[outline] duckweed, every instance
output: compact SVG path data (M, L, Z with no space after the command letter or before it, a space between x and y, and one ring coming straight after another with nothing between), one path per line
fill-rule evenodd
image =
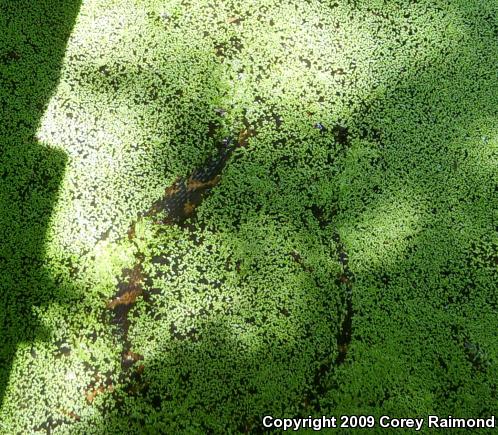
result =
M498 152L498 6L493 0L389 1L195 1L80 0L31 2L21 0L0 5L0 99L5 115L0 127L0 345L0 426L2 433L261 433L263 416L360 415L487 417L498 414L496 386L498 362L496 197ZM244 130L249 132L233 152L219 178L182 220L165 222L146 214L170 185L195 173L216 153L224 137L236 137ZM137 289L123 316L116 315L117 292L127 284Z

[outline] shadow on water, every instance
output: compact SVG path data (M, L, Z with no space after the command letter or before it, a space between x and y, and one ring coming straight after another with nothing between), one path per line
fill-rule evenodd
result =
M17 344L45 338L50 331L39 323L33 311L35 307L59 301L57 285L51 278L43 263L45 238L48 224L57 198L67 159L63 152L46 147L37 141L36 132L45 108L59 81L60 70L66 46L80 7L80 0L60 1L36 1L0 2L0 102L2 114L2 122L0 126L0 272L0 406L2 405Z
M396 413L406 415L433 414L486 417L497 412L496 361L491 356L497 338L489 334L496 326L496 245L491 235L497 230L492 211L496 193L496 176L489 162L492 158L490 136L496 135L498 83L495 77L497 48L492 10L475 12L470 1L468 7L454 8L455 21L461 25L460 44L439 48L430 66L405 70L392 90L375 93L347 123L359 140L342 159L339 180L348 184L339 197L338 226L346 233L351 256L355 259L354 311L351 364L326 378L328 392L320 401L323 407L350 414Z

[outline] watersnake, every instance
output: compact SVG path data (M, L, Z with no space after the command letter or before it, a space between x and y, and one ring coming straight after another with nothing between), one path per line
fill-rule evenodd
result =
M205 196L219 181L225 165L236 148L247 145L248 140L254 133L252 129L247 129L239 134L237 141L229 137L223 140L217 154L191 173L189 177L179 177L170 186L165 189L162 197L155 201L147 211L139 216L139 220L144 218L151 218L155 224L164 225L181 225L194 214L196 207L199 206ZM144 272L144 255L135 241L136 236L135 231L136 221L128 229L128 239L134 243L136 248L134 265L132 269L124 268L122 273L115 296L107 303L106 308L113 311L112 321L118 328L123 345L121 356L121 364L124 374L138 361L144 358L140 355L131 351L131 344L128 339L128 333L129 325L128 314L139 296L147 297L144 288L148 278ZM340 277L340 285L346 290L343 301L346 310L337 338L339 354L335 361L336 366L344 362L351 337L351 326L353 313L351 292L354 276L349 268L347 253L338 233L334 230L333 239L336 245L336 255L343 271ZM328 363L317 373L317 382L321 384L320 377L331 369ZM143 370L143 365L139 364L133 372L132 377L139 378ZM323 127L322 133L327 130Z
M236 148L246 146L249 137L254 133L249 127L240 133L236 141L230 137L226 138L222 141L217 154L191 173L189 177L179 177L170 186L166 188L162 197L155 201L147 211L139 216L138 220L145 218L151 218L155 224L164 225L181 224L187 219L193 216L196 208L202 201L205 196L219 181L223 170L228 160ZM144 291L144 285L148 279L143 269L144 256L139 247L135 242L136 236L135 231L137 220L128 229L128 239L135 244L135 261L132 269L127 268L123 269L119 280L117 291L112 299L106 303L106 308L113 311L112 322L118 326L121 338L124 343L121 358L122 368L126 370L143 357L131 351L131 344L128 339L128 333L129 325L128 314L139 296L147 297Z

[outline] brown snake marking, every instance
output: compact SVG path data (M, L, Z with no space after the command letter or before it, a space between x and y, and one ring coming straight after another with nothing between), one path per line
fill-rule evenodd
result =
M253 129L248 128L239 134L237 143L233 144L230 138L224 140L217 155L205 162L203 166L194 170L189 177L180 177L175 180L172 185L166 188L162 197L155 201L149 209L138 218L151 217L154 223L166 225L181 224L194 214L196 208L202 201L205 196L219 181L221 177L221 173L233 151L237 148L246 146L248 140L254 133ZM121 371L116 382L127 385L126 390L129 394L136 394L142 387L140 381L144 368L143 364L138 365L130 371L136 362L143 360L143 356L132 351L128 335L130 322L127 316L139 297L146 299L150 296L143 286L151 279L145 274L143 264L145 257L135 241L136 234L135 229L136 221L134 221L127 232L128 239L134 243L136 248L135 261L132 269L126 268L122 270L114 297L106 303L106 309L112 311L112 323L118 327L116 333L122 343L121 360ZM100 375L96 375L96 380L91 382L86 389L87 404L93 403L95 396L114 391L113 381L108 377L101 379ZM105 382L105 385L97 385L98 382Z
M155 201L152 205L141 217L151 217L155 224L169 225L178 224L193 216L195 210L209 191L218 184L221 177L221 173L233 151L237 148L246 146L249 138L255 132L248 128L239 134L237 142L233 144L231 138L225 139L217 155L207 161L199 168L195 169L189 177L180 177L175 180L172 185L166 188L162 197ZM135 256L135 263L132 269L125 268L122 271L115 296L106 304L106 308L113 311L112 323L118 326L121 339L124 343L121 355L121 365L124 370L128 369L137 361L143 357L131 351L131 344L128 339L128 331L130 324L128 317L129 312L139 297L149 297L144 289L144 285L149 278L145 275L143 266L144 256L136 244L137 252ZM130 227L127 233L129 241L134 242L136 220ZM139 366L139 371L144 369Z
M225 139L218 154L192 173L189 177L180 177L175 180L172 185L166 188L162 197L155 201L149 209L141 216L153 218L154 223L165 225L181 224L193 215L205 196L221 180L221 173L233 150L237 148L246 146L249 138L254 135L254 131L248 128L239 134L237 144L231 145L231 139ZM130 325L128 314L139 296L148 297L144 289L144 285L149 278L144 273L143 266L144 256L137 247L136 259L133 269L123 269L116 294L113 299L107 302L106 308L113 311L113 318L112 322L118 326L123 346L121 357L121 365L124 373L136 363L144 358L140 355L131 351L131 344L128 339L128 330ZM338 280L340 284L346 291L343 300L346 310L337 339L339 353L335 361L336 365L344 363L351 338L351 326L353 313L352 304L352 284L355 278L348 265L348 257L338 233L334 230L333 239L336 244L336 254L343 271ZM331 364L324 364L317 373L315 383L321 385L321 378L331 369ZM132 376L135 380L139 380L144 368L143 364L139 364ZM135 221L130 227L127 233L129 241L135 241ZM302 261L298 255L293 253L293 257L300 265ZM125 379L123 374L120 378ZM305 402L310 399L306 397Z

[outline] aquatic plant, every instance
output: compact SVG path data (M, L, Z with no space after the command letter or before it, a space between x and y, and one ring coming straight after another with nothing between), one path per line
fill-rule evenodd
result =
M259 432L263 414L278 416L361 414L488 416L497 413L496 219L498 84L496 72L498 8L495 1L335 1L152 1L118 0L77 2L4 2L0 7L0 100L7 117L0 127L0 299L0 427L5 433L31 432L94 433ZM188 181L206 181L199 170L218 152L223 137L250 130L200 200L179 219L159 219L146 212L160 206L167 188L188 189Z

